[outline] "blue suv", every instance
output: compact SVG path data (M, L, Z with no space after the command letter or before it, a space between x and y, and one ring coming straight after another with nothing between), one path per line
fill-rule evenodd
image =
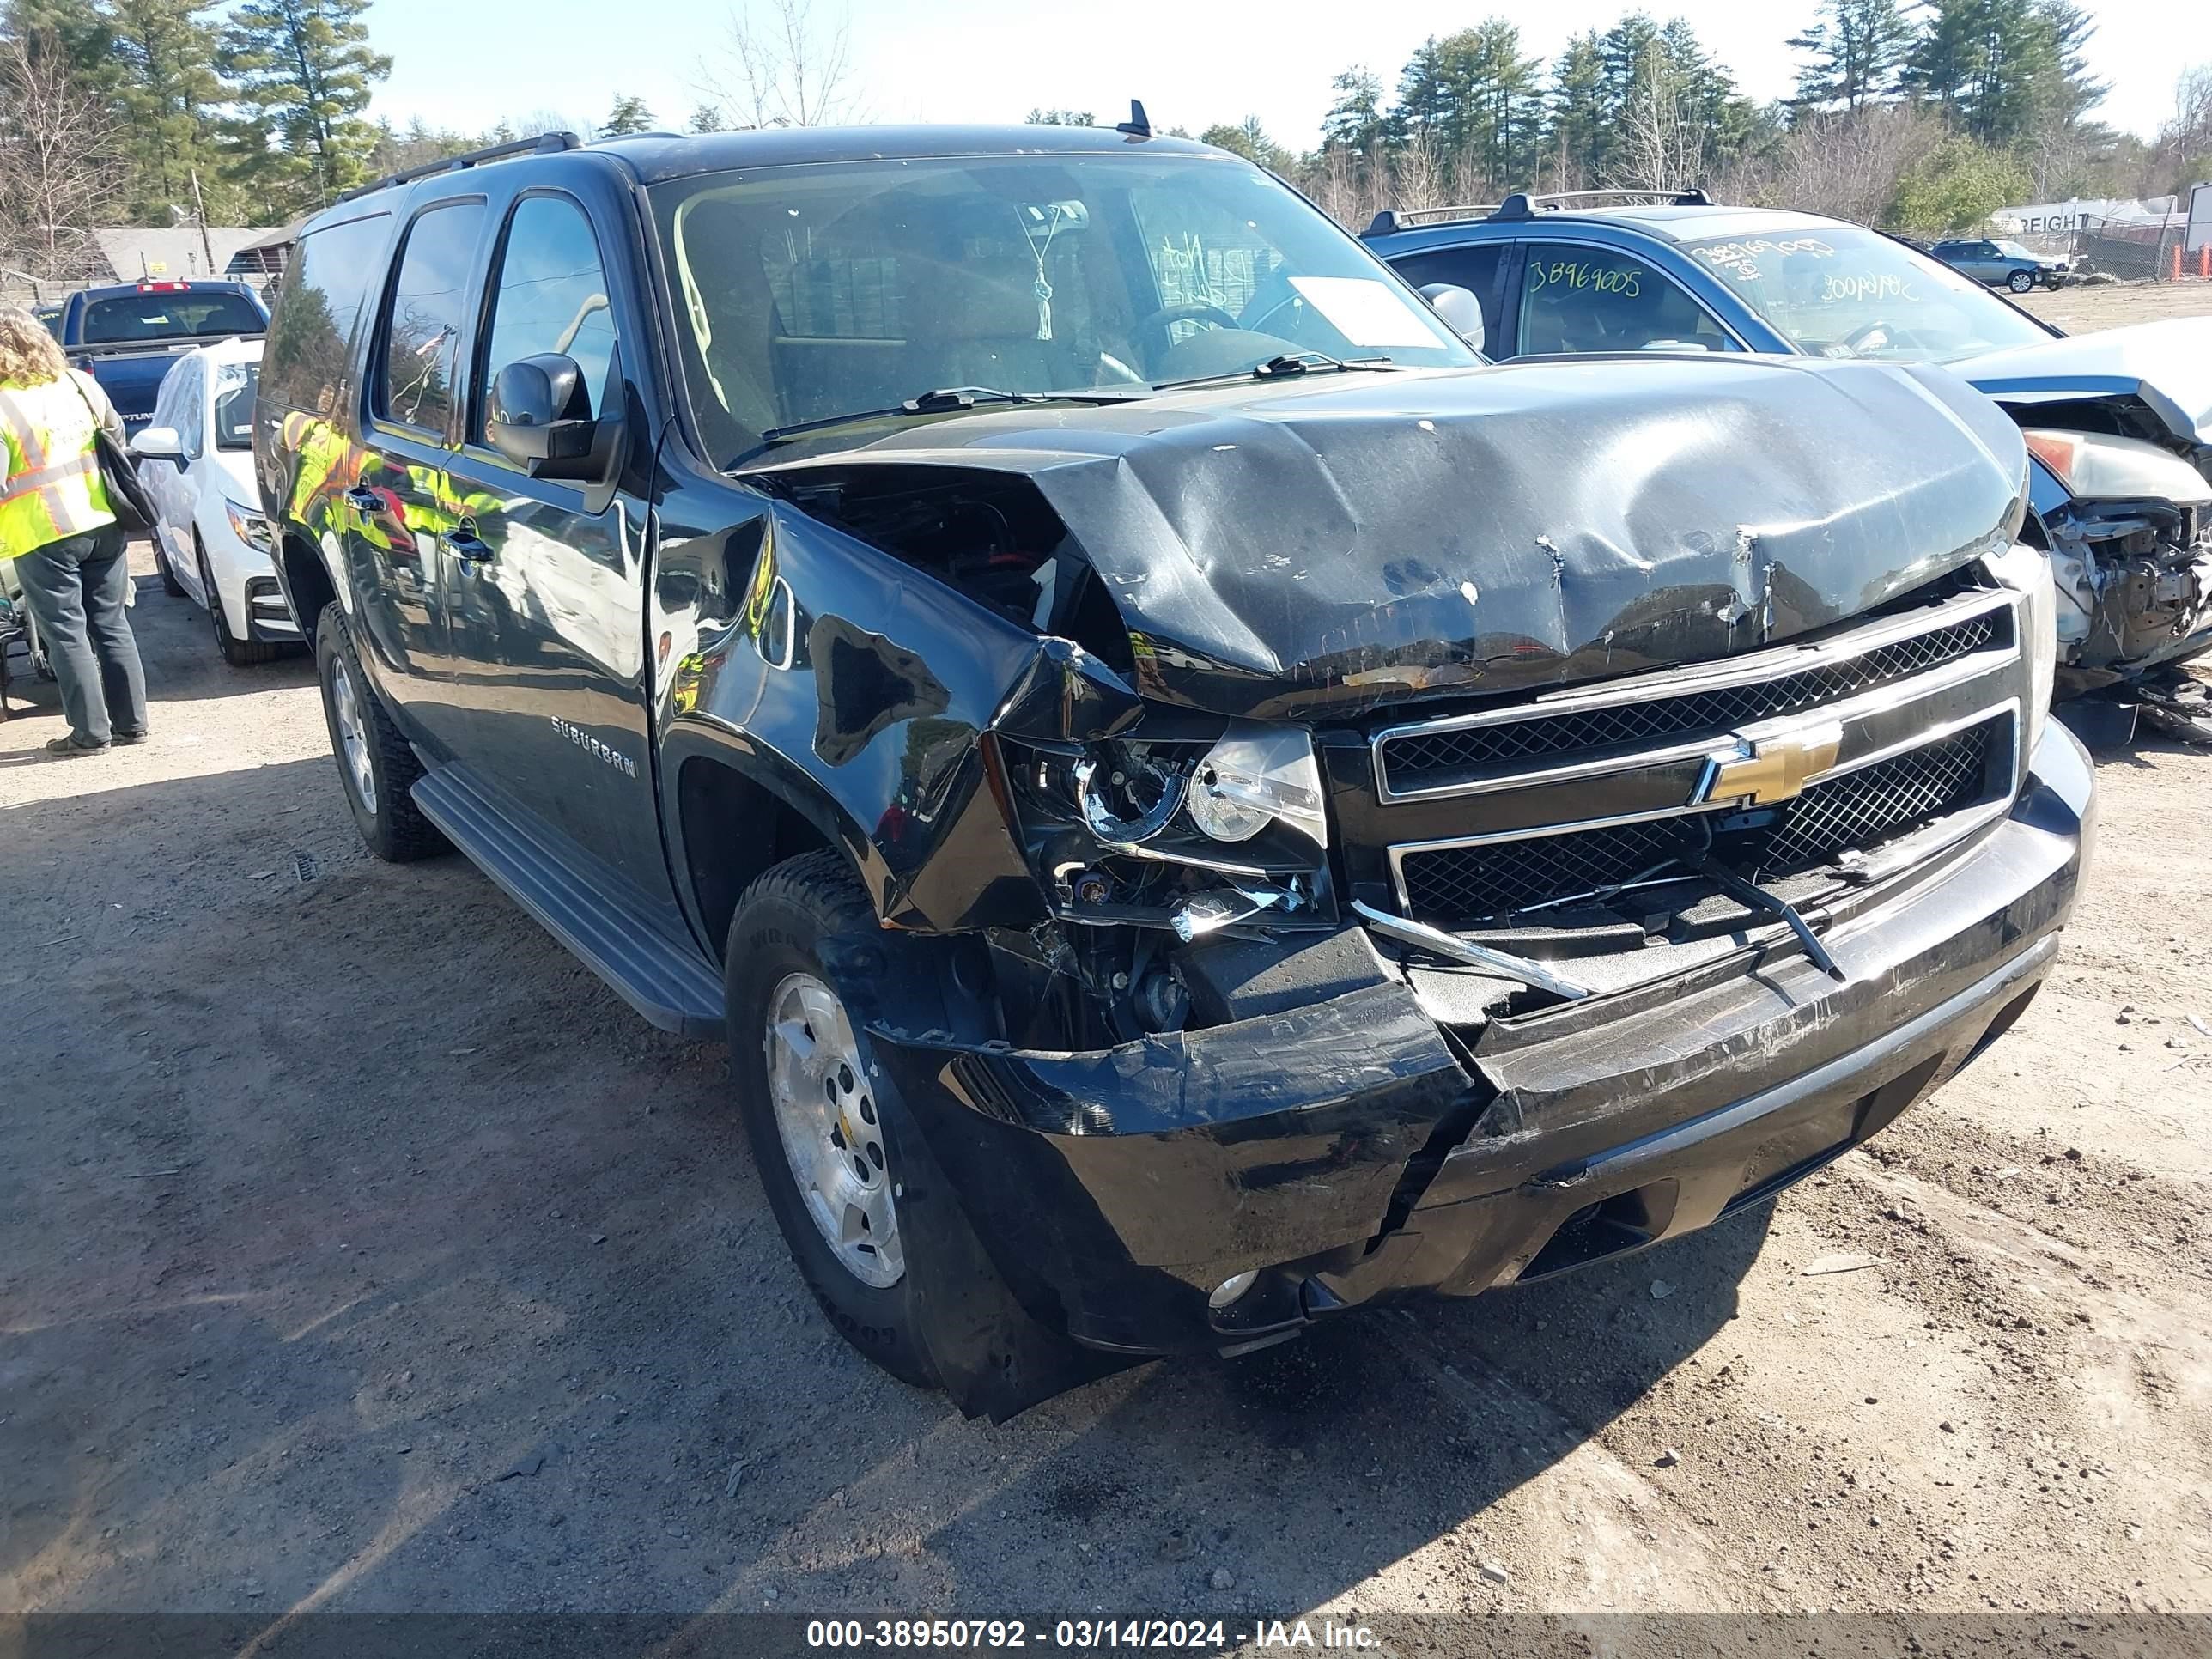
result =
M2029 538L2050 551L2060 595L2061 696L2127 682L2148 706L2181 688L2172 667L2212 647L2212 319L2175 319L2071 338L1940 259L1868 228L1812 214L1719 204L1690 191L1591 191L1556 196L1511 195L1502 204L1379 212L1362 236L1367 246L1419 288L1464 288L1481 301L1485 351L1498 360L1560 355L1774 353L1945 365L2000 404L2025 430L2031 455ZM2212 737L2212 722L2175 703L2191 736Z

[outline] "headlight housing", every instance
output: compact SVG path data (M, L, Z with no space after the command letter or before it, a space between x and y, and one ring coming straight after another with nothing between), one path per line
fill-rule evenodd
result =
M264 553L273 553L275 545L274 536L269 521L258 511L240 505L225 498L224 504L228 520L234 532L241 541Z
M2154 444L2141 440L2064 429L2027 428L2022 434L2027 448L2077 498L2087 501L2114 501L2142 498L2170 501L2178 507L2212 505L2212 485L2191 464Z
M1193 823L1209 838L1229 844L1249 841L1273 823L1280 823L1321 849L1327 846L1327 823L1318 773L1309 734L1300 728L1276 728L1226 736L1207 750L1193 770L1185 803Z
M1983 565L2001 585L2023 596L2016 612L2020 650L2029 668L2029 681L2024 723L2027 752L2032 753L2039 738L2051 704L2058 648L2057 633L2057 597L2050 557L2039 550L2017 542L2003 550L1984 555Z
M1328 818L1320 770L1310 732L1299 726L1189 720L1170 713L1117 738L1065 744L1005 742L1003 753L1025 852L1061 914L1074 921L1144 921L1209 932L1225 893L1232 913L1267 912L1272 924L1325 922L1334 913L1328 874Z

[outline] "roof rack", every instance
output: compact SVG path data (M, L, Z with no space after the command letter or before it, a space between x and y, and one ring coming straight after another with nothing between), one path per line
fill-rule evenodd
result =
M1699 206L1713 204L1702 187L1679 190L1601 189L1538 194L1519 191L1506 197L1503 203L1462 204L1414 210L1383 208L1376 213L1362 236L1375 237L1427 225L1468 220L1518 221L1533 218L1537 211L1559 210L1563 204L1605 198L1638 198L1674 205Z
M513 141L441 159L398 172L342 193L335 199L340 204L432 175L472 167L522 154L564 152L580 148L581 140L573 131L559 131Z
M1684 206L1707 206L1714 204L1701 186L1680 190L1611 188L1537 194L1519 191L1507 197L1490 216L1503 222L1533 218L1538 211L1559 211L1564 204L1629 198L1663 204Z
M1412 210L1383 208L1376 212L1362 235L1379 236L1423 225L1488 217L1497 211L1498 204L1451 205L1430 209Z

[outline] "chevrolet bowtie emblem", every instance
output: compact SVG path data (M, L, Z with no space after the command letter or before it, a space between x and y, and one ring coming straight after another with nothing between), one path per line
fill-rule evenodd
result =
M1710 756L1690 805L1735 802L1747 805L1765 805L1790 799L1801 793L1807 781L1834 765L1840 744L1840 726L1833 721L1773 732L1736 734L1736 748Z

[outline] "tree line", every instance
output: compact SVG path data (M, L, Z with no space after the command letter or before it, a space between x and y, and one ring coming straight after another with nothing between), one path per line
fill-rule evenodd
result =
M1802 64L1793 96L1771 104L1751 100L1687 22L1637 11L1574 37L1547 63L1503 16L1424 40L1390 82L1364 64L1345 68L1311 149L1280 143L1255 118L1206 126L1196 136L1275 168L1355 227L1377 209L1495 200L1509 191L1705 186L1721 199L1798 207L1930 233L1967 227L2009 202L2163 194L2212 174L2212 65L2183 72L2172 114L2152 141L2118 132L2094 118L2106 90L2083 64L2094 23L2074 0L1821 0L1790 42ZM0 267L65 280L96 268L86 232L96 226L288 222L364 181L442 155L559 126L606 136L664 125L641 98L617 92L604 115L523 114L480 133L373 120L369 103L392 68L374 40L360 0L0 0ZM690 131L848 120L860 113L846 33L799 0L756 0L699 64L696 105L678 121ZM1091 125L1090 111L1036 109L1031 120Z
M1344 222L1359 224L1377 207L1491 202L1514 190L1707 188L1718 199L1820 210L1894 228L1936 233L1978 225L2002 205L2077 197L2165 195L2212 175L2212 67L2183 73L2174 112L2152 141L2118 132L2094 118L2106 90L2083 61L2095 23L2074 0L1824 0L1790 43L1801 64L1793 96L1764 105L1748 98L1686 20L1632 11L1611 27L1577 33L1549 63L1524 49L1518 27L1501 16L1423 42L1389 83L1364 64L1337 74L1317 148L1298 154L1274 141L1255 119L1206 127L1199 136L1285 172Z

